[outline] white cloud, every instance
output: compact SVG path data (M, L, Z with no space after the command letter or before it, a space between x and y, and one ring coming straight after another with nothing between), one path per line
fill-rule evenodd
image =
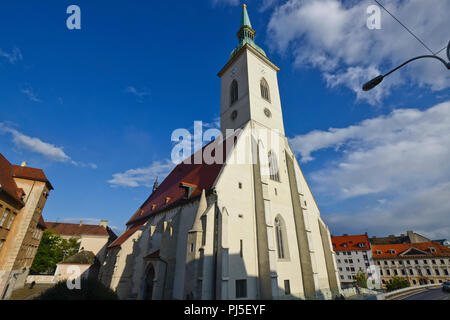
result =
M31 101L35 102L39 102L41 101L36 95L33 89L34 88L28 87L21 90L21 92L25 94L28 98Z
M290 143L295 153L301 156L301 162L312 161L314 152L327 149L331 151L331 160L326 161L322 168L309 174L313 191L322 198L322 204L327 201L334 207L355 208L346 213L333 209L333 214L323 214L334 233L360 233L366 230L373 234L382 235L398 233L413 230L433 238L449 237L450 233L450 197L450 100L422 111L417 109L398 109L387 115L365 120L360 123L344 128L331 128L326 131L315 131L290 139Z
M141 90L139 90L132 86L128 86L125 90L125 92L129 93L135 96L138 102L141 103L143 102L143 98L150 95L150 90L146 88L144 88Z
M155 161L150 165L146 167L134 169L130 169L122 173L117 173L113 174L113 178L107 182L113 186L134 187L144 186L147 187L152 187L154 182L157 177L160 183L173 168L174 164L169 160L167 159L163 161Z
M384 96L388 95L391 87L399 85L404 82L409 82L435 90L442 90L450 87L450 75L441 63L430 59L417 61L385 80L375 92L362 93L361 88L362 84L381 71L385 72L412 57L423 54L429 54L424 47L386 13L382 10L381 30L369 30L366 25L367 16L366 12L367 6L374 4L370 1L348 1L344 3L338 0L290 0L284 4L276 8L271 17L268 28L269 44L280 52L293 52L296 67L313 67L319 69L330 87L341 85L348 87L357 94L357 98L366 100L373 105L379 103ZM392 12L420 37L436 52L447 44L450 25L446 12L450 12L450 2L445 0L433 0L432 6L428 1L416 0L393 0L385 5ZM445 56L443 51L440 56Z
M212 122L201 122L203 123L203 127L207 129L219 129L220 131L220 117L215 117Z
M414 189L418 182L423 187L450 180L450 100L423 111L415 109L399 109L394 111L389 115L366 120L358 124L339 129L331 128L327 131L313 131L305 135L297 136L290 140L294 152L301 155L301 162L311 161L313 152L323 149L332 148L342 151L342 157L332 163L328 167L312 173L312 180L317 186L318 191L328 193L341 198L347 198L383 192L392 192L397 193Z
M62 162L66 162L71 160L69 156L65 153L61 147L57 147L52 144L44 142L38 138L31 137L27 136L16 130L12 128L7 127L0 123L0 131L12 133L13 141L16 146L24 148L32 152L38 153L52 160Z
M449 198L450 190L450 182L444 182L431 187L422 189L418 186L417 191L409 196L404 196L395 200L386 208L381 209L377 208L372 208L368 210L363 210L355 214L332 214L324 216L325 221L330 225L332 232L336 234L349 233L359 234L366 230L373 235L385 236L388 234L397 234L404 233L408 230L413 230L432 239L448 238L450 234L450 218L449 220L450 204Z
M0 57L2 57L6 59L9 63L14 64L14 63L23 59L22 54L19 48L15 47L14 47L10 53L7 52L0 49Z
M68 162L76 166L85 167L97 168L97 165L90 163L77 162L73 160L64 152L62 147L58 147L50 143L45 142L40 139L35 137L31 137L24 134L15 129L8 126L0 122L0 133L10 133L12 136L12 141L17 147L25 149L31 152L37 153L42 155L48 159L59 162Z

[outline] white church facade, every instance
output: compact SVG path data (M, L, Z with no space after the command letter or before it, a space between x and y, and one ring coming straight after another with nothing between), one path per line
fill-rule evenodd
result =
M240 29L238 33L239 43L218 75L221 79L221 129L224 139L217 138L176 167L127 222L127 230L109 246L106 258L99 275L102 282L116 291L121 299L331 299L340 294L340 284L329 230L322 220L317 205L285 136L277 76L279 69L254 42L254 33L244 4ZM212 157L217 161L204 161Z

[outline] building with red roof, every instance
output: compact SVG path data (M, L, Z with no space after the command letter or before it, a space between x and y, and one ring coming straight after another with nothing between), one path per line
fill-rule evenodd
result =
M351 235L345 234L342 236L331 236L331 240L336 257L336 261L342 288L351 287L355 285L356 277L359 272L365 273L368 279L367 284L369 288L380 288L381 284L379 275L373 258L371 245L367 233L362 235Z
M28 274L45 228L46 228L42 213L48 196L53 187L41 169L27 167L25 161L21 166L12 164L0 153L0 299L8 299L13 289L22 287Z
M100 225L85 224L81 221L77 224L72 223L50 222L46 222L45 224L47 228L58 234L63 238L67 239L74 238L79 240L79 251L88 251L92 252L100 263L103 263L106 253L107 248L113 241L117 239L117 236L109 226L107 220L101 220Z
M412 286L427 284L436 284L450 281L450 248L447 247L437 242L429 241L428 242L387 244L382 244L372 245L373 258L379 270L381 279L384 285L394 277L401 277L409 281Z
M264 51L254 43L255 32L251 25L245 5L238 34L239 43L218 75L221 80L221 135L177 165L165 179L130 217L125 232L109 245L105 262L100 271L100 280L115 291L121 299L331 299L341 294L340 285L328 228L321 219L318 207L302 173L285 135L277 77L278 67L269 60Z

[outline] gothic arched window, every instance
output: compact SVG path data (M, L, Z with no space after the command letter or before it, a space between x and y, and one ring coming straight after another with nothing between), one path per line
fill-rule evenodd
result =
M278 165L277 158L276 154L272 151L271 150L268 154L269 168L270 175L270 179L278 182L280 181L279 174L279 170Z
M230 106L238 100L238 84L236 80L233 80L231 84L230 91Z
M267 82L263 77L260 82L261 97L266 100L270 102L270 92L269 87Z
M284 221L280 215L278 215L275 219L275 232L277 249L278 255L278 259L287 259L289 254L288 250L286 234L286 227Z

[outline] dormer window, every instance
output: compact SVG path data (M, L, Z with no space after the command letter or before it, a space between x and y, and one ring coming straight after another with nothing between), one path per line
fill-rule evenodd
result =
M376 250L376 253L379 255L383 254L382 253L382 251L380 250Z
M230 105L234 104L238 99L238 84L236 80L234 79L231 84L230 91Z
M391 254L395 254L396 252L396 250L392 249L390 249L389 252Z
M436 251L434 247L431 247L429 248L430 252L435 253Z
M184 182L181 182L179 186L179 187L184 189L185 190L184 199L188 199L194 191L197 186L196 185Z

